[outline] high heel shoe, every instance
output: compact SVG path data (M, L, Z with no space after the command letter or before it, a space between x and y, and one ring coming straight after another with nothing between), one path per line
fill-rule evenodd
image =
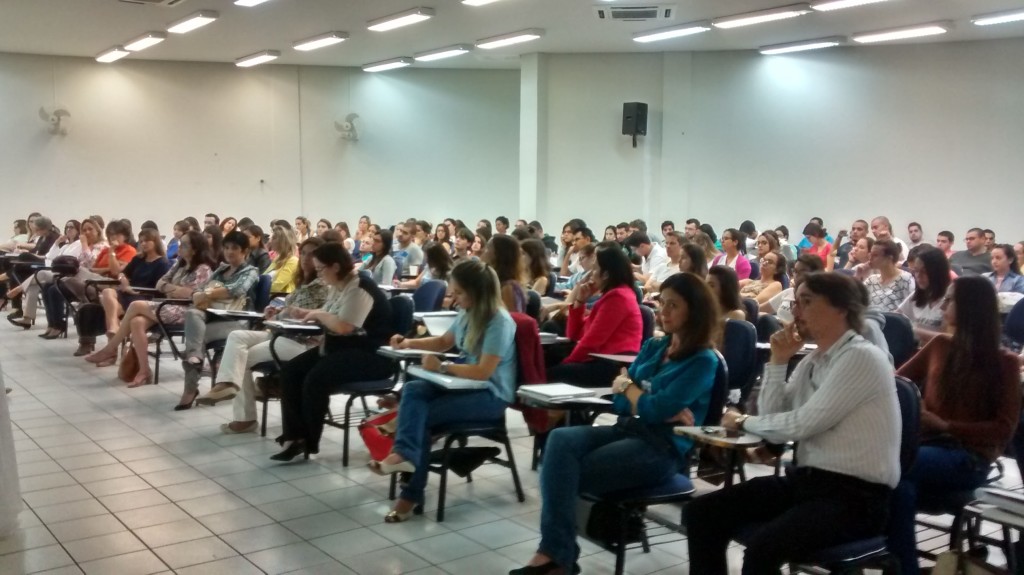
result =
M531 566L527 566L509 571L509 575L546 575L556 573L560 571L563 573L570 573L573 575L578 575L582 572L577 562L574 564L572 570L567 570L552 561L541 565Z
M7 316L8 322L17 327L20 327L26 330L30 329L34 324L36 320L28 318L23 317L13 318L11 316Z
M48 340L58 339L63 336L65 332L61 330L57 329L52 329L44 333L39 335L40 338Z
M186 403L180 403L173 408L174 411L180 411L187 410L192 408L195 401L199 394L197 389L193 394L191 399Z
M270 460L285 462L289 462L301 454L305 460L309 460L310 451L308 450L304 441L292 441L284 450L274 455L270 456Z

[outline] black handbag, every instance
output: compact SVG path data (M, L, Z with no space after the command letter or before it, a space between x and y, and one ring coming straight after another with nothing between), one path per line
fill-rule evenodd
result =
M65 276L74 276L78 273L80 265L78 258L67 255L57 256L52 262L51 267L54 274Z

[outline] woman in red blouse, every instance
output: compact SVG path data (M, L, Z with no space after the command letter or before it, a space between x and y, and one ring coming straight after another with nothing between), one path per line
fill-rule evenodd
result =
M568 298L569 306L567 337L576 342L576 346L561 364L548 370L548 380L590 387L609 387L619 372L621 365L609 361L593 358L590 354L635 354L640 350L643 327L631 265L621 248L615 242L603 242L597 246L595 266L587 281L577 284ZM596 293L602 294L588 312L585 303Z

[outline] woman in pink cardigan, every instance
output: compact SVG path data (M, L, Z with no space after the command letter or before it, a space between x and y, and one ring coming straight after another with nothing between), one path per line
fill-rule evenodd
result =
M642 320L630 262L620 247L613 242L602 242L596 249L596 264L587 281L578 284L568 298L569 308L567 336L577 344L570 354L558 365L548 370L549 381L567 383L588 387L609 387L622 366L613 362L593 358L590 354L636 354L640 350L643 329ZM588 312L586 304L591 294L602 294Z
M720 254L713 259L711 266L720 265L724 265L734 269L739 280L749 279L752 270L750 262L745 255L745 234L735 229L729 228L724 231L722 235L721 241L723 253Z

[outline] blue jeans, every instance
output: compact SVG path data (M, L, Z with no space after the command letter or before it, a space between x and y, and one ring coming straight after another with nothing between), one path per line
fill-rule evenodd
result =
M916 573L919 568L916 549L915 518L919 496L940 496L944 493L975 489L983 484L988 474L989 465L967 450L955 448L924 445L919 448L915 463L908 473L906 473L893 493L889 531L888 546L901 562L901 573Z
M576 511L578 495L583 492L598 495L635 487L661 484L679 472L682 462L680 456L668 442L661 446L617 426L579 427L556 428L548 436L540 478L542 500L540 552L568 571L577 559L576 532Z
M422 504L429 471L428 467L430 458L432 440L430 429L435 426L466 421L500 420L509 404L488 391L460 391L450 392L439 386L425 381L417 380L406 383L402 389L395 443L392 450L415 465L416 469L410 481L402 490L400 495L402 499Z

